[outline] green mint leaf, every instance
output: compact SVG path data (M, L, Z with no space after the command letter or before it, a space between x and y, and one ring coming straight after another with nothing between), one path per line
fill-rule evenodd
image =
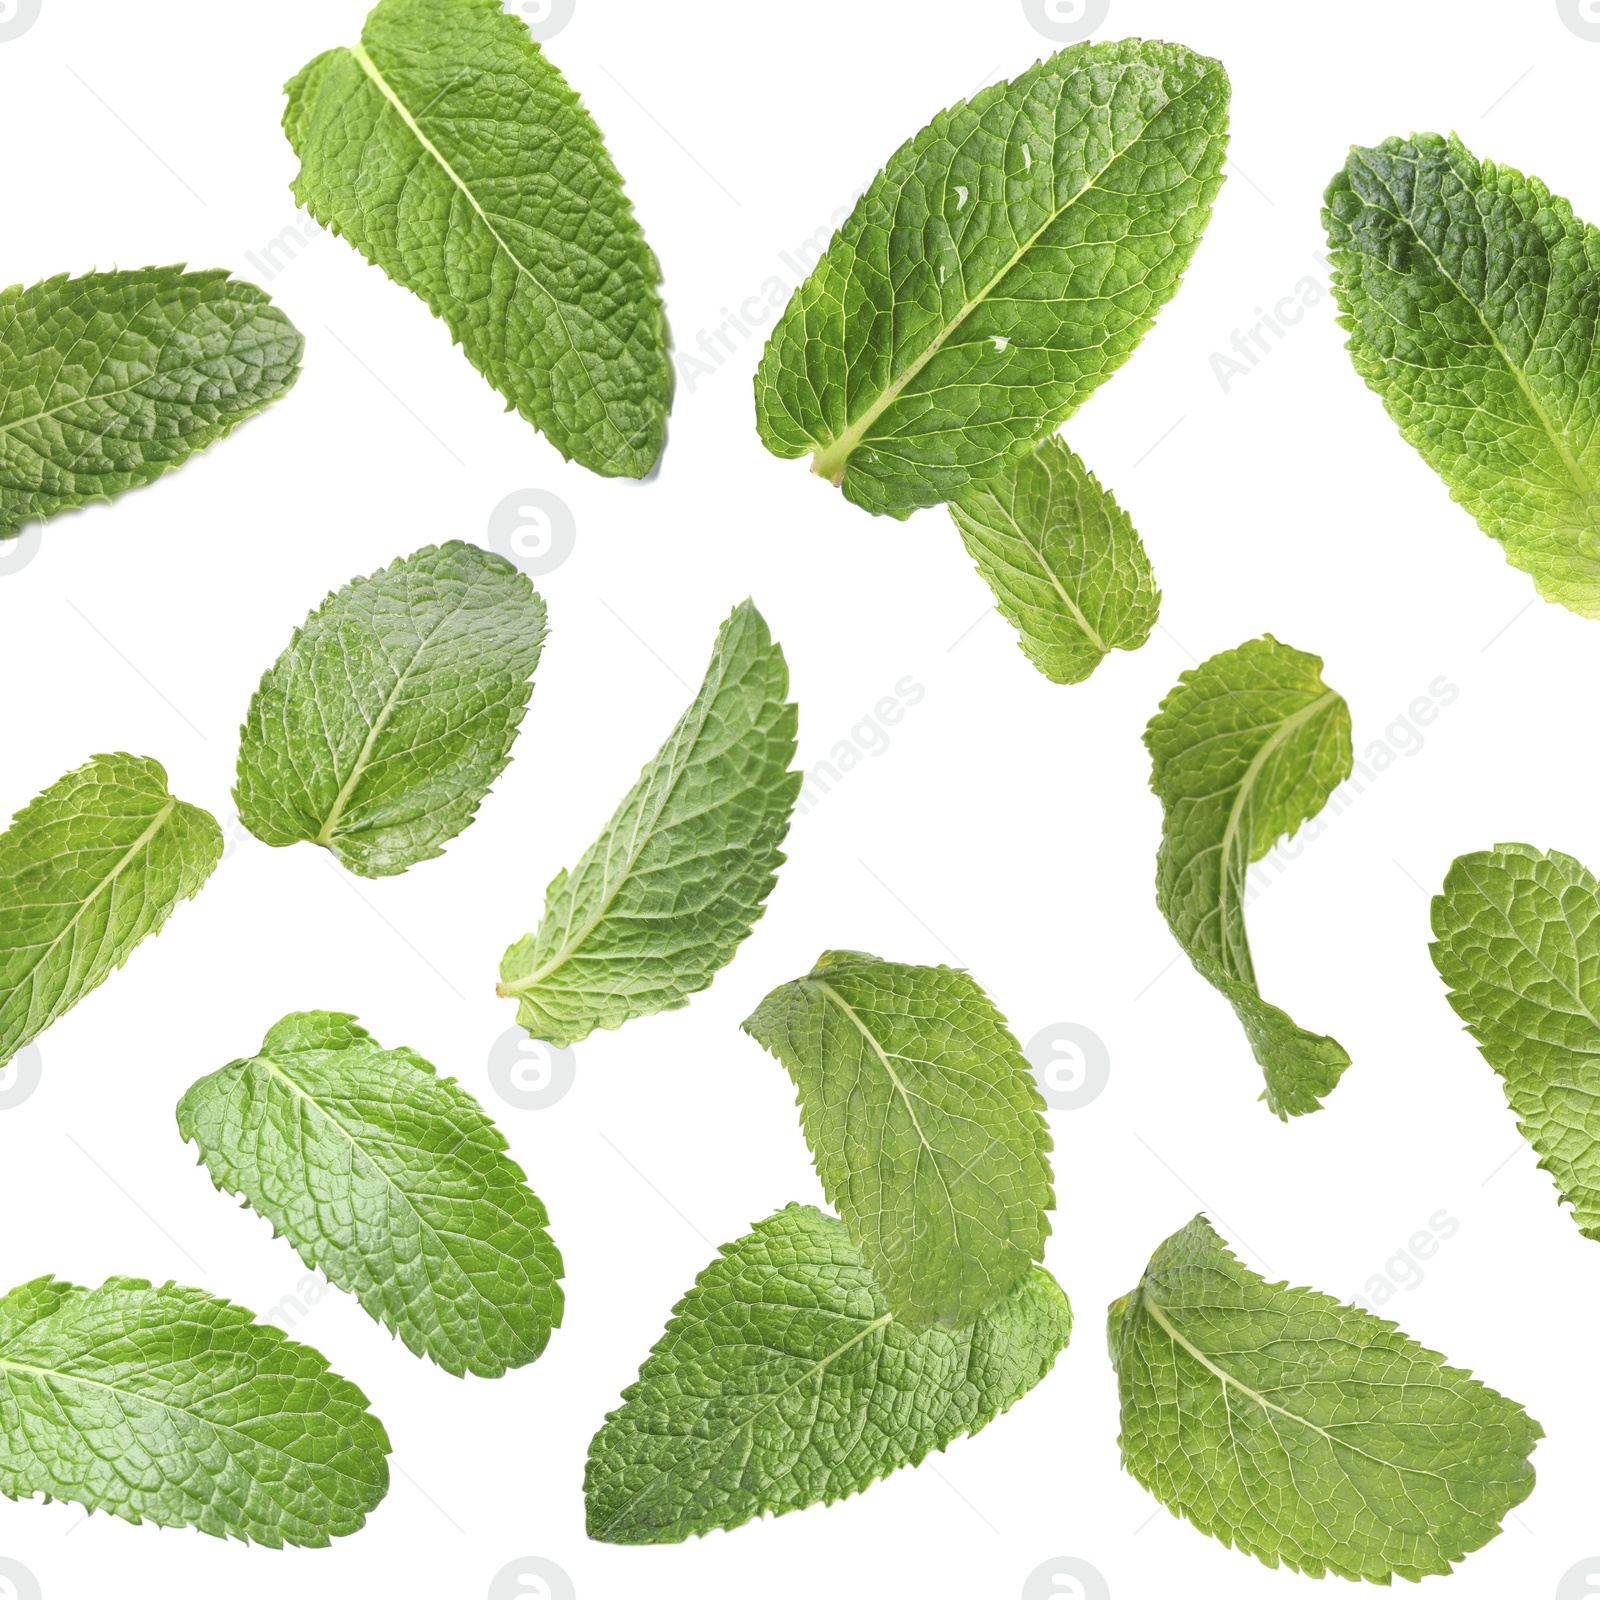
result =
M1587 617L1600 617L1600 365L1595 306L1600 293L1600 234L1539 180L1473 156L1454 135L1419 134L1408 140L1389 138L1376 148L1357 147L1327 188L1323 218L1330 242L1334 287L1356 372L1378 393L1401 432L1516 567L1530 574L1540 595Z
M124 963L143 938L160 930L179 900L193 898L221 858L223 839L213 816L170 795L165 771L157 761L120 754L100 755L56 781L18 814L0 840L0 1066L6 1062Z
M328 1546L331 1538L356 1532L387 1491L389 1439L359 1388L332 1372L320 1353L253 1319L249 1311L197 1289L118 1276L88 1290L46 1275L0 1296L0 1492L13 1499L38 1495L169 1527L192 1526L209 1534L268 1545Z
M483 797L505 767L527 705L546 630L544 603L526 578L503 558L459 541L427 547L367 578L356 578L312 613L259 684L242 731L235 798L242 823L274 847L308 840L326 847L349 870L369 878L394 874L433 857L471 822Z
M645 242L596 124L523 23L494 0L381 0L366 20L359 44L319 54L286 87L285 132L302 165L292 188L298 203L427 304L487 380L566 457L606 476L644 477L662 454L674 382L658 262Z
M1544 1431L1524 1410L1405 1336L1394 1324L1312 1290L1269 1283L1240 1263L1201 1215L1157 1248L1138 1287L1110 1307L1107 1334L1120 1388L1122 1464L1165 1505L1206 1533L1274 1568L1380 1583L1442 1574L1498 1534L1502 1520L1534 1487L1529 1455Z
M1510 843L1455 859L1432 907L1433 961L1449 989L1448 1000L1498 1075L1521 1131L1540 1156L1539 1166L1551 1173L1585 1237L1600 1240L1600 1123L1595 1118L1600 1082L1600 883L1578 860L1558 852L1543 853L1526 844Z
M897 964L855 951L829 951L821 956L808 976L774 990L742 1026L786 1067L799 1092L803 1128L826 1194L855 1238L888 1306L905 1327L965 1326L1024 1284L1043 1255L1053 1197L1048 1152L1053 1147L1033 1073L1000 1013L975 981L960 969Z
M755 384L758 430L769 451L784 458L814 455L813 469L865 509L898 517L959 495L970 481L992 475L1070 417L1132 352L1178 285L1209 218L1225 153L1229 84L1220 64L1173 43L1128 40L1072 46L944 111L889 159L792 299L767 344Z
M894 1317L843 1224L811 1207L791 1204L721 1251L673 1313L665 1332L591 1444L585 1480L588 1532L593 1539L622 1544L668 1543L818 1503L832 1503L986 1425L1045 1377L1071 1334L1067 1297L1042 1267L967 1329L908 1330Z
M949 507L969 555L994 593L1001 613L1019 631L1021 649L1046 677L1060 685L1084 681L1112 649L1136 650L1146 642L1159 614L1160 596L1148 557L1128 516L1059 435L1052 435L1032 452L964 491Z
M219 270L188 272L175 266L52 278L0 291L0 539L16 534L22 525L150 483L287 393L299 376L303 337L261 289Z
M507 949L497 993L519 1000L518 1021L534 1037L565 1047L599 1028L615 1029L634 1017L683 1006L727 964L766 908L802 775L788 769L796 751L797 709L785 700L789 676L783 654L751 600L737 606L720 630L702 686L693 702L597 839L570 874L564 869L550 883L539 928Z
M1317 813L1352 769L1350 718L1345 701L1321 681L1321 659L1285 646L1269 635L1224 652L1182 675L1146 729L1144 738L1153 760L1152 787L1165 808L1157 881L1157 903L1194 967L1232 1002L1265 1075L1267 1104L1282 1118L1316 1111L1350 1062L1337 1041L1302 1030L1259 994L1244 919L1248 867Z
M192 1084L176 1110L180 1134L197 1145L218 1189L240 1195L330 1281L349 1292L415 1354L429 1356L449 1373L495 1377L538 1358L562 1317L561 1256L548 1236L546 1210L506 1151L506 1140L469 1094L409 1048L384 1049L347 1014L308 1012L286 1016L269 1031L260 1052Z

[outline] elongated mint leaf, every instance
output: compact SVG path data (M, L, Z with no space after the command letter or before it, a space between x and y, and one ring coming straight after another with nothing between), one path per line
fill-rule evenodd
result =
M148 484L288 392L298 378L304 338L262 290L218 270L188 272L175 266L52 278L0 291L0 539L14 535L23 524Z
M334 1284L355 1294L368 1313L396 1333L413 1353L429 1356L448 1372L493 1377L538 1358L562 1317L561 1256L547 1234L547 1213L506 1151L506 1141L472 1096L407 1047L385 1050L348 1015L310 1011L287 1016L270 1030L258 1055L237 1061L192 1085L177 1107L180 1134L196 1143L218 1189L239 1194Z
M965 490L949 509L969 554L994 593L1001 613L1019 631L1022 651L1049 680L1064 684L1084 681L1112 649L1137 649L1146 642L1158 616L1160 597L1148 557L1129 517L1059 435L1052 435L1034 451Z
M318 1352L253 1319L248 1311L194 1288L117 1276L90 1290L45 1275L0 1296L0 1491L12 1499L41 1495L168 1527L187 1526L268 1546L319 1546L358 1530L387 1491L389 1439L359 1388L335 1374Z
M525 577L502 557L458 541L427 547L367 578L354 579L313 612L259 684L242 731L235 798L241 820L258 837L275 847L307 840L326 847L350 870L368 878L395 874L435 856L474 819L479 803L505 767L528 702L546 630L544 603Z
M1225 154L1229 84L1220 64L1173 43L1127 40L1074 46L947 109L897 151L869 187L773 330L756 378L757 423L763 443L779 457L814 456L813 468L866 510L898 516L961 495L969 482L992 475L1066 420L1131 353L1178 285L1210 216Z
M570 876L564 868L550 884L540 927L505 951L497 993L519 1000L518 1022L536 1037L564 1047L598 1028L616 1028L631 1018L682 1006L729 962L766 908L802 775L788 769L796 750L797 707L785 700L789 678L783 654L751 600L744 601L722 626L702 685L693 703Z
M158 931L179 901L194 897L220 859L224 841L212 815L171 796L162 765L150 759L114 754L98 756L58 780L23 809L0 839L0 1065L4 1064L119 967L146 936Z
M1203 1531L1275 1568L1381 1583L1441 1574L1496 1535L1506 1514L1528 1496L1535 1482L1528 1458L1544 1431L1524 1410L1405 1336L1395 1325L1313 1290L1269 1283L1240 1263L1201 1215L1158 1247L1138 1287L1110 1307L1107 1336L1120 1387L1122 1464L1164 1504Z
M1600 881L1572 856L1511 842L1455 859L1432 907L1433 961L1449 989L1448 1000L1500 1078L1521 1131L1533 1146L1586 1238L1600 1239Z
M1389 138L1376 148L1355 147L1328 187L1323 219L1330 240L1334 287L1356 372L1377 392L1402 433L1515 566L1530 574L1540 595L1590 618L1600 615L1600 234L1539 180L1473 156L1455 135L1419 134L1408 140Z
M1153 761L1152 786L1165 808L1157 878L1157 903L1194 967L1232 1002L1265 1076L1267 1105L1282 1118L1316 1111L1350 1062L1337 1041L1302 1029L1259 995L1244 919L1247 868L1318 812L1352 768L1349 710L1342 697L1322 683L1320 658L1297 651L1268 635L1217 655L1182 676L1144 732Z
M1043 1254L1053 1196L1048 1158L1051 1140L1032 1070L993 1004L969 974L952 968L902 965L850 950L825 952L807 976L771 992L743 1027L783 1063L798 1088L804 1131L826 1194L855 1238L888 1306L908 1329L966 1325L1024 1284Z
M585 1482L588 1533L594 1539L623 1544L667 1543L857 1493L889 1473L984 1427L1045 1377L1071 1334L1071 1308L1055 1280L1041 1267L969 1328L911 1332L894 1317L843 1224L811 1207L791 1204L721 1251L676 1308L662 1338L591 1444Z
M366 20L359 44L319 54L286 87L285 131L302 166L292 188L299 204L428 305L480 373L563 454L602 475L643 477L662 452L674 384L658 262L643 238L597 126L521 20L493 0L381 0Z

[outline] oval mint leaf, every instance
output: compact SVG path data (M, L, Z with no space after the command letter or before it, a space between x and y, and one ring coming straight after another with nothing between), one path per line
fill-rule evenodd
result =
M1454 135L1421 134L1353 150L1327 188L1323 218L1330 242L1334 288L1354 365L1403 433L1514 566L1530 574L1540 595L1589 618L1600 615L1600 234L1539 180L1473 156Z
M360 1390L330 1370L323 1356L238 1307L195 1288L113 1276L97 1289L80 1288L46 1275L0 1296L0 1491L13 1499L38 1495L169 1527L192 1526L210 1534L271 1546L320 1546L358 1530L388 1490L389 1439Z
M1053 1200L1049 1160L1051 1139L1032 1070L993 1004L969 974L952 968L908 966L850 950L824 952L808 976L774 990L742 1026L787 1068L799 1092L803 1128L826 1194L857 1241L887 1304L905 1327L966 1326L1026 1281L1043 1254Z
M976 1433L1045 1378L1071 1334L1071 1308L1055 1280L1040 1267L968 1329L913 1332L896 1321L842 1223L810 1207L791 1204L721 1251L676 1308L663 1336L590 1446L585 1485L589 1537L618 1544L666 1543L848 1496L964 1434Z
M992 591L1004 617L1020 633L1020 646L1039 671L1056 684L1083 682L1112 649L1136 650L1146 642L1159 614L1160 597L1148 556L1128 516L1059 435L1051 435L1031 453L1008 464L1000 473L972 485L949 508L969 554Z
M598 838L569 875L564 868L549 885L540 927L505 951L497 993L519 1000L518 1022L535 1037L565 1047L599 1027L615 1028L634 1017L683 1006L726 965L766 909L802 776L789 768L796 749L797 708L787 701L788 673L783 654L751 600L744 601L721 627L702 686L693 702Z
M1529 1456L1544 1430L1524 1410L1405 1336L1394 1324L1311 1290L1269 1283L1240 1263L1201 1215L1158 1247L1138 1287L1109 1308L1108 1337L1120 1388L1122 1464L1164 1504L1203 1531L1275 1568L1382 1583L1442 1574L1498 1534L1503 1519L1534 1487Z
M528 702L545 632L545 605L528 580L502 557L458 541L427 547L367 578L355 578L310 616L260 683L242 730L235 798L242 823L274 847L307 840L325 847L349 870L368 877L396 874L433 857L471 822L482 799L505 766Z
M943 112L890 158L795 294L769 340L756 379L757 424L766 448L785 458L814 455L813 469L869 511L898 516L960 495L970 481L992 475L1066 420L1132 352L1178 285L1209 218L1225 153L1229 85L1220 64L1173 43L1127 40L1075 45Z
M1146 729L1144 739L1153 761L1151 784L1165 810L1157 880L1157 904L1195 969L1231 1001L1265 1076L1267 1105L1282 1118L1318 1110L1350 1061L1338 1041L1303 1030L1259 993L1245 927L1248 867L1315 815L1353 770L1349 711L1344 699L1322 682L1320 658L1289 648L1268 635L1212 657L1182 676Z
M546 1210L506 1151L506 1141L472 1096L408 1048L385 1050L348 1015L312 1011L286 1016L269 1031L258 1056L239 1060L192 1085L177 1107L180 1134L197 1145L218 1189L239 1194L332 1283L355 1294L365 1310L401 1338L407 1347L453 1373L493 1377L538 1358L562 1317L561 1256L548 1236Z
M1600 900L1600 881L1572 856L1512 843L1456 858L1432 907L1433 961L1449 989L1448 1000L1498 1075L1521 1131L1539 1155L1539 1166L1552 1174L1583 1235L1600 1240Z
M596 124L522 21L493 0L381 0L367 17L359 44L319 54L286 87L285 131L302 165L293 186L297 202L429 306L480 373L563 454L602 475L643 477L663 451L674 380L658 262L645 242Z
M0 539L15 535L23 524L148 484L288 392L299 375L304 338L262 290L221 270L187 272L180 266L57 277L0 292Z
M154 760L120 754L100 755L57 781L23 809L0 839L0 1065L4 1064L125 962L142 939L160 930L179 900L193 898L220 860L223 846L221 831L211 815L170 795L165 770Z

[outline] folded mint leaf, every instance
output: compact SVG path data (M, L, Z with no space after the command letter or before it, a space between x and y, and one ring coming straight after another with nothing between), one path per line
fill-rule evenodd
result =
M298 203L428 305L486 379L565 456L605 476L644 477L662 454L674 383L658 263L642 235L597 126L521 20L493 0L382 0L367 17L359 44L319 54L288 85L284 130L302 166L292 188Z
M969 1328L912 1332L893 1316L843 1224L811 1207L791 1204L721 1251L675 1310L664 1334L591 1444L585 1480L589 1537L617 1544L667 1543L819 1503L830 1504L986 1425L1045 1378L1071 1334L1071 1308L1055 1280L1041 1267Z
M248 1311L195 1288L113 1276L97 1289L84 1289L45 1275L0 1296L0 1492L13 1499L40 1495L114 1513L130 1522L186 1527L279 1549L285 1544L321 1547L358 1530L388 1490L389 1439L359 1388L333 1373L320 1353L253 1319Z
M769 451L784 458L814 455L813 468L866 510L898 516L960 495L971 481L991 476L1065 421L1132 352L1178 285L1209 218L1225 154L1229 85L1221 65L1177 44L1134 40L1075 45L941 113L890 158L791 300L767 344L755 385L758 430Z
M1001 613L1019 631L1021 648L1042 674L1057 684L1084 681L1112 649L1137 649L1146 642L1158 616L1160 597L1149 560L1128 515L1057 434L995 475L967 487L949 508L971 558L995 595Z
M786 700L789 678L783 654L751 600L744 601L721 627L702 686L693 702L597 839L569 875L564 868L550 884L540 927L505 951L497 993L519 1001L518 1022L535 1037L565 1047L598 1028L616 1028L634 1017L683 1006L727 964L765 910L802 777L789 767L796 750L797 708Z
M503 558L460 541L427 547L367 578L355 578L312 613L259 684L242 730L235 798L242 823L274 847L307 841L326 846L347 869L367 877L393 875L435 856L472 821L482 799L506 765L530 696L545 633L545 605L526 577Z
M221 831L211 815L170 795L165 770L154 760L120 754L100 755L61 778L20 811L0 840L0 1065L4 1064L125 962L140 941L159 930L180 900L194 897L222 856Z
M1152 787L1164 806L1157 884L1157 904L1194 967L1232 1002L1265 1076L1267 1105L1282 1118L1316 1111L1350 1062L1338 1042L1303 1030L1259 993L1245 927L1248 867L1317 813L1353 768L1347 703L1321 681L1321 658L1296 651L1268 635L1217 655L1181 676L1143 736L1153 759Z
M1346 166L1327 186L1323 219L1330 242L1333 285L1355 370L1380 397L1401 432L1516 567L1530 574L1540 595L1587 617L1600 617L1600 360L1595 306L1600 294L1600 234L1536 178L1473 156L1455 135L1418 134L1407 140L1391 137L1375 148L1353 147Z
M1276 1568L1380 1583L1442 1574L1498 1534L1503 1519L1535 1486L1529 1456L1544 1431L1524 1410L1405 1336L1394 1324L1312 1290L1268 1283L1238 1261L1201 1215L1158 1247L1138 1287L1110 1307L1107 1335L1120 1389L1122 1465L1166 1506L1206 1533Z
M742 1026L784 1065L797 1086L805 1134L826 1194L858 1244L888 1307L907 1329L967 1325L1026 1282L1043 1253L1054 1201L1048 1157L1052 1142L1033 1073L1000 1013L970 975L957 969L903 965L853 951L828 951L807 976L773 991Z
M150 483L287 393L299 376L303 337L261 289L219 270L187 272L180 266L51 278L0 292L0 538L12 536L24 524Z
M1432 907L1433 961L1449 989L1448 1000L1496 1072L1520 1126L1586 1237L1600 1240L1600 973L1600 881L1573 857L1511 842L1455 859Z
M195 1143L218 1189L240 1195L332 1283L355 1294L366 1311L400 1337L413 1354L429 1356L449 1373L495 1377L538 1358L562 1317L561 1257L548 1235L546 1210L506 1151L506 1141L472 1096L409 1048L384 1049L348 1015L307 1011L286 1016L269 1031L259 1054L233 1063L190 1086L176 1110L180 1136Z

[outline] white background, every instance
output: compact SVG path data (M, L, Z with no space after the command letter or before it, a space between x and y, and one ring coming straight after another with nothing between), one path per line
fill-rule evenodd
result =
M394 1440L392 1491L362 1532L328 1549L276 1552L133 1525L76 1506L0 1502L0 1553L27 1565L45 1595L485 1595L496 1572L521 1556L557 1562L582 1597L1019 1596L1030 1573L1055 1556L1092 1562L1117 1600L1310 1594L1312 1583L1226 1549L1165 1512L1120 1467L1103 1309L1201 1206L1258 1270L1345 1296L1415 1279L1399 1251L1442 1210L1457 1224L1419 1282L1385 1307L1412 1334L1524 1403L1549 1431L1535 1456L1539 1486L1504 1532L1448 1581L1462 1597L1544 1596L1599 1547L1595 1335L1600 1263L1519 1138L1497 1082L1447 1007L1427 953L1429 900L1453 856L1502 839L1560 848L1600 866L1593 717L1599 625L1536 601L1355 378L1326 296L1229 393L1210 357L1308 276L1321 284L1320 191L1353 141L1456 128L1477 152L1540 174L1585 217L1600 217L1593 112L1600 53L1561 22L1554 0L1349 3L1336 8L1114 0L1098 36L1178 38L1225 61L1234 82L1232 163L1208 234L1175 301L1135 356L1065 431L1132 513L1164 589L1162 627L1137 654L1117 654L1086 685L1052 687L1019 654L943 511L870 519L803 466L764 453L752 417L753 341L681 385L660 477L644 485L602 480L566 463L510 414L419 303L338 239L316 236L270 278L248 260L296 222L279 85L319 50L357 37L364 0L49 0L24 36L0 44L5 281L181 260L229 267L266 286L307 336L305 373L290 397L172 477L45 529L36 559L0 582L0 808L8 813L91 753L116 748L159 757L176 791L230 824L236 728L262 671L326 591L451 536L483 542L490 511L524 487L557 493L573 509L573 556L539 583L553 626L515 758L477 821L437 859L398 878L365 881L309 846L275 851L239 836L203 895L41 1040L42 1086L0 1117L4 1285L50 1271L83 1284L115 1271L199 1284L262 1312L297 1292L306 1270L267 1224L216 1193L175 1131L173 1104L194 1078L252 1050L279 1015L296 1008L355 1011L383 1042L412 1044L484 1100L546 1203L567 1265L568 1311L543 1360L498 1381L462 1381L410 1356L344 1294L332 1291L295 1319L370 1397ZM821 1202L783 1071L737 1030L769 987L800 974L829 945L971 967L1023 1038L1069 1020L1107 1043L1112 1076L1091 1106L1055 1113L1057 1213L1048 1255L1080 1326L1057 1370L1007 1417L853 1499L675 1547L619 1549L588 1542L580 1493L586 1443L715 1246L791 1199ZM827 225L883 160L933 112L1052 50L1013 0L814 0L806 6L583 0L550 52L594 110L663 265L682 352L725 308L795 279L781 256ZM502 949L537 923L546 881L575 859L688 701L721 620L749 592L784 645L801 711L801 759L826 756L908 674L925 689L888 746L797 820L768 913L733 965L687 1008L578 1046L576 1087L545 1111L504 1105L488 1083L490 1044L513 1022L492 990ZM1151 889L1160 815L1139 734L1166 689L1196 660L1266 631L1321 656L1353 710L1358 752L1414 734L1396 722L1442 676L1460 692L1397 758L1279 874L1249 912L1264 993L1305 1025L1337 1035L1355 1062L1322 1113L1281 1125L1257 1100L1259 1073L1230 1008L1177 956Z

